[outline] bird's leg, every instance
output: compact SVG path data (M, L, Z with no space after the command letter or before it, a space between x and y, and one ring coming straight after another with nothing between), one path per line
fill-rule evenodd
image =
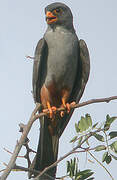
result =
M67 113L71 112L70 111L70 107L69 103L66 103L68 100L70 94L69 89L65 88L66 89L62 89L61 96L61 100L62 104L61 107L63 107L67 109ZM63 112L62 110L60 114L62 118L64 115L64 111Z
M63 97L62 100L62 106L66 108L67 109L67 113L69 113L71 109L72 106L76 105L76 102L73 101L73 102L69 104L70 103L65 103L65 99ZM64 115L64 111L61 111L60 116L63 117Z
M49 112L50 118L54 117L53 116L53 112L50 104L47 100L47 105Z
M67 113L69 113L71 108L70 109L70 104L69 103L65 103L65 98L62 98L62 102L63 106L67 109Z
M44 108L43 111L45 113L49 112L47 111L49 110L51 120L53 117L53 112L56 113L56 107L52 106L54 107L51 107L50 102L51 98L50 93L46 86L44 84L41 89L41 101ZM48 110L46 109L47 107L48 109Z
M66 108L67 109L67 113L71 112L70 111L70 104L69 103L65 103L65 99L63 97L62 99L62 107ZM60 114L61 117L63 117L65 113L64 111L61 111Z
M56 110L56 107L54 106L51 107L50 103L51 102L47 101L47 107L49 111L50 118L52 119L53 117L53 112L57 111Z

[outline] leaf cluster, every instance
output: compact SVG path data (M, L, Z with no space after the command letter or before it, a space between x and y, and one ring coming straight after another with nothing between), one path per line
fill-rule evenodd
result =
M117 117L111 117L108 115L107 114L105 122L101 125L98 124L100 123L93 124L91 116L88 114L86 114L83 118L83 115L78 123L75 123L76 136L74 136L70 142L70 143L74 143L78 145L78 149L83 150L80 152L94 151L95 153L104 151L104 153L102 155L102 163L110 164L112 160L112 159L117 160L117 131L111 131L111 128L113 121L114 123L117 118ZM79 180L79 179L81 180L86 179L92 175L92 173L90 169L90 171L84 170L86 171L77 171L79 170L75 167L77 166L76 159L74 159L70 161L67 161L67 172L72 179ZM92 144L88 141L92 138L93 138L95 139L95 143ZM86 172L90 174L91 172L91 175L85 178L85 174ZM91 147L95 145L93 144L97 144L96 145L95 147Z
M78 170L78 159L74 158L74 159L69 160L71 161L67 161L67 172L68 176L74 180L92 180L95 178L89 176L92 176L93 172L89 169L85 170L82 171Z

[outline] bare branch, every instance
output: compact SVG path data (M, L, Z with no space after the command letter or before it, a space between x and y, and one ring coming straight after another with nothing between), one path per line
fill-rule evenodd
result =
M0 170L0 173L4 171L5 171L5 169L1 169L3 170ZM0 179L1 179L1 178L0 177Z
M100 132L105 130L100 128L99 129L95 130L97 131L91 132L86 136L88 137L84 139L80 144L75 147L69 152L62 157L54 163L51 165L45 168L35 179L36 180L38 180L40 176L41 176L50 169L54 167L60 162L67 157L74 153L75 153L78 148L82 148L81 147L90 137L94 136L95 133ZM85 150L86 152L86 149Z
M29 59L34 59L34 57L30 56L27 55L26 58Z
M90 156L94 157L92 158L96 160L95 161L99 164L101 165L99 166L102 166L109 175L110 176L112 180L114 180L114 179L110 173L104 165L99 161L98 160L93 154L88 151L88 152L90 155Z
M12 169L16 170L14 169L27 172L32 172L34 174L39 174L41 172L30 168L26 168L21 166L19 166L15 164L14 168ZM54 178L45 173L45 176L50 178L50 179L54 180Z
M93 99L80 103L76 104L72 103L70 104L70 108L73 109L78 108L92 104L97 103L105 102L108 103L113 100L117 100L117 96L111 96L113 97L103 98L97 99ZM49 110L47 109L45 109L44 112L41 113L36 115L35 118L37 119L45 115L48 115L49 114ZM61 108L57 108L56 112L65 111L66 111L66 108L62 107Z
M18 143L17 143L12 156L9 162L7 167L4 172L0 178L0 180L5 180L13 168L15 164L16 159L20 151L22 146L25 141L25 139L27 136L31 128L31 127L35 120L35 116L41 105L39 104L37 104L33 112L32 113L28 123L24 131L23 132L23 133Z
M6 152L12 155L13 155L13 152L10 151L5 148L3 148ZM24 156L16 156L19 158L24 158Z
M31 127L35 120L45 115L48 115L49 113L48 109L43 112L39 114L37 114L37 112L40 108L41 106L40 104L36 104L36 106L33 112L32 113L28 123L27 124L18 143L17 143L12 156L9 162L7 167L4 172L0 178L0 180L5 180L9 174L10 172L13 168L15 164L16 159L20 151L22 146L24 143L31 128ZM111 96L113 97L105 98L97 99L93 99L88 101L77 104L72 103L70 104L71 108L72 109L81 107L91 104L96 103L107 102L107 103L111 101L112 100L116 100L117 98L117 96ZM47 168L44 169L43 172L41 172L39 176L40 176L45 173L48 169L53 167L55 166L61 161L68 156L74 151L78 148L79 148L79 146L75 146L77 147L75 148L63 157L61 158L52 165ZM57 112L63 111L66 111L66 109L64 108L59 108L58 107ZM87 140L89 138L88 136ZM84 143L84 142L85 141L81 142Z

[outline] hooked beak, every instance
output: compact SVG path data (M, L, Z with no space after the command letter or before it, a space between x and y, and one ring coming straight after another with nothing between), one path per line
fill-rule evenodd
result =
M55 15L54 16L52 12L48 11L47 10L46 17L47 24L51 24L57 21L57 17Z

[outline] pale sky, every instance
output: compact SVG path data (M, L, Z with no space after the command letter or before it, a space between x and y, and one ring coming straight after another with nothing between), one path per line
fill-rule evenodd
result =
M1 84L0 93L0 117L1 121L0 132L0 169L5 168L2 164L3 162L8 163L11 155L3 151L3 146L12 152L16 144L17 139L19 139L20 135L18 131L18 124L21 122L26 124L34 107L34 104L31 92L32 88L32 69L33 61L25 58L26 55L33 56L36 45L39 39L42 38L47 26L45 20L44 9L48 4L58 1L44 0L22 0L18 1L14 0L0 0L0 20L1 24L0 31L0 80ZM91 71L89 80L83 96L80 102L95 98L107 97L117 95L117 79L116 75L117 69L117 0L77 0L79 1L71 0L63 0L62 2L67 4L72 10L74 18L74 24L78 37L85 40L89 49L91 61ZM80 119L81 115L88 113L91 115L94 123L98 121L102 122L105 120L106 114L110 114L110 116L117 116L117 108L116 110L117 101L113 101L108 104L102 103L88 106L77 109L71 119L69 124L60 140L59 157L70 151L73 147L69 142L75 134L74 124ZM102 179L105 180L110 180L110 178L106 172L96 162L92 164L93 163L86 162L86 157L84 153L83 156L81 155L79 168L82 170L88 168L90 168L97 172L94 175L96 180ZM38 138L38 122L37 120L30 133L31 147L36 150ZM26 173L22 172L12 172L8 178L8 180L19 180L28 179ZM113 161L110 165L106 166L116 180L117 176L116 170L117 162L113 160ZM57 176L65 175L66 171L66 158L58 167ZM26 165L25 160L20 159L17 163L19 165ZM23 150L20 154L23 154ZM102 158L98 156L100 160Z

